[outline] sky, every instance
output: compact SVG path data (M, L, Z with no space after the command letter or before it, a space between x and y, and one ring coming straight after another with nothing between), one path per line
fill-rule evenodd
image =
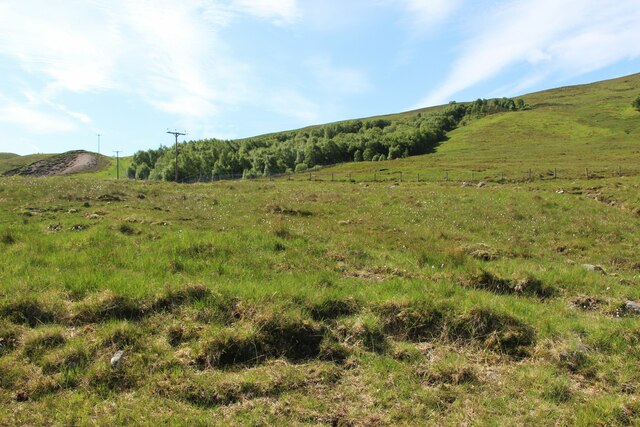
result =
M136 151L171 144L174 140L167 130L186 131L186 141L207 138L233 139L335 121L397 112L455 101L518 95L561 86L592 82L640 72L640 0L167 0L0 0L0 152L28 153L56 153L76 149L98 151L109 156L117 149L129 156Z

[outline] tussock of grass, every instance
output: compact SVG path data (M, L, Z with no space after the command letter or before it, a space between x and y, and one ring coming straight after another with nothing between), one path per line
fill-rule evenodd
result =
M76 304L73 317L73 321L80 324L87 323L95 323L114 318L125 319L136 319L141 317L145 311L144 303L127 296L119 295L109 290L89 295L88 297Z
M156 298L152 305L152 310L165 310L174 307L192 303L197 301L201 301L211 295L210 289L201 284L189 284L189 285L182 287L173 286L168 288Z
M324 336L323 327L309 319L305 319L298 314L269 312L260 315L251 322L238 323L233 326L214 330L211 337L203 340L198 351L197 361L201 367L224 367L236 365L249 365L261 363L268 359L285 358L294 361L299 361L318 357L321 351L320 346Z
M462 357L455 353L453 353L429 366L423 367L418 370L418 374L427 384L432 386L437 385L449 385L474 384L479 384L480 380L476 369L471 365Z
M22 334L21 328L16 325L10 323L5 320L0 319L0 356L2 356L5 352L9 352L16 348Z
M510 294L526 296L533 296L543 299L551 297L558 292L552 286L546 285L540 280L530 275L526 275L520 279L507 279L501 278L490 272L483 270L480 273L472 276L467 280L463 282L464 285L472 288L486 290L498 294Z
M536 341L534 328L513 317L505 314L500 314L485 308L473 308L469 312L458 317L454 320L448 331L449 338L455 341L459 339L466 340L473 340L479 342L484 348L509 355L521 357L529 355L531 347Z
M85 368L89 364L92 357L92 351L83 340L77 340L63 347L50 352L42 357L39 363L42 368L44 374L52 374L78 370Z
M337 323L336 332L340 337L342 342L348 345L361 347L368 351L382 353L387 351L389 347L387 336L384 331L384 326L380 319L374 313L366 313L359 315L342 319Z
M527 355L531 347L535 342L535 332L532 328L514 317L504 314L500 314L485 308L474 308L465 313L458 313L449 307L435 307L424 303L412 305L411 304L384 304L380 309L384 319L385 330L400 340L407 340L417 342L438 339L448 340L452 342L476 342L487 349L513 356L522 356Z
M14 234L10 231L6 230L0 233L0 242L1 242L6 245L11 245L16 243L17 239Z
M46 350L60 346L65 343L66 339L62 328L58 326L35 329L25 336L22 348L25 355L30 359L36 359Z
M346 298L346 299L334 297L330 297L313 303L309 309L311 314L314 319L319 321L332 320L337 318L354 314L361 310L361 303L353 298Z
M443 309L432 306L425 302L409 303L398 303L392 302L383 304L379 309L384 322L385 332L395 337L400 340L417 341L425 341L435 339L441 337L446 320L449 314Z
M49 298L23 295L19 295L16 299L6 301L0 305L0 317L5 317L16 323L26 324L32 327L40 324L44 324L62 320L66 315L63 306L59 303L53 301Z

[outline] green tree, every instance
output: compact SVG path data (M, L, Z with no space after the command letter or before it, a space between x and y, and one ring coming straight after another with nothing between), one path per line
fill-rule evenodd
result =
M361 151L360 150L356 150L354 154L354 162L362 162L363 160L363 156Z
M151 170L149 167L146 163L143 163L138 166L136 170L135 177L137 179L144 180L148 179L150 174Z
M632 103L632 105L636 110L640 111L640 96L638 96Z

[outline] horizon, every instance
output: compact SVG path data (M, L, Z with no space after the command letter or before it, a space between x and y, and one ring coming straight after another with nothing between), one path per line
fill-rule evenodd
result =
M604 7L594 0L543 1L530 4L522 0L472 2L468 0L354 1L347 5L333 1L263 0L255 2L245 0L163 1L152 7L143 2L71 2L62 6L33 0L0 7L0 67L5 77L0 84L0 152L20 154L65 152L79 149L96 152L100 133L101 153L110 157L112 150L123 150L126 157L139 150L173 145L173 137L165 134L167 128L185 130L188 134L184 140L215 139L238 139L339 121L393 114L457 101L466 102L479 98L514 97L554 88L595 82L635 74L640 70L640 48L627 42L640 37L640 12L634 1L623 1Z

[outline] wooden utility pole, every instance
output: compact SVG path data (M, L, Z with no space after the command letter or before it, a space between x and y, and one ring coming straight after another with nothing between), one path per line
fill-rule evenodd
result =
M175 131L167 131L168 134L173 134L175 137L175 165L174 169L175 175L175 181L177 184L178 180L178 136L183 136L187 135L186 133L182 133Z
M116 152L117 166L117 178L119 181L119 153L123 152L121 151L114 151L115 154Z

